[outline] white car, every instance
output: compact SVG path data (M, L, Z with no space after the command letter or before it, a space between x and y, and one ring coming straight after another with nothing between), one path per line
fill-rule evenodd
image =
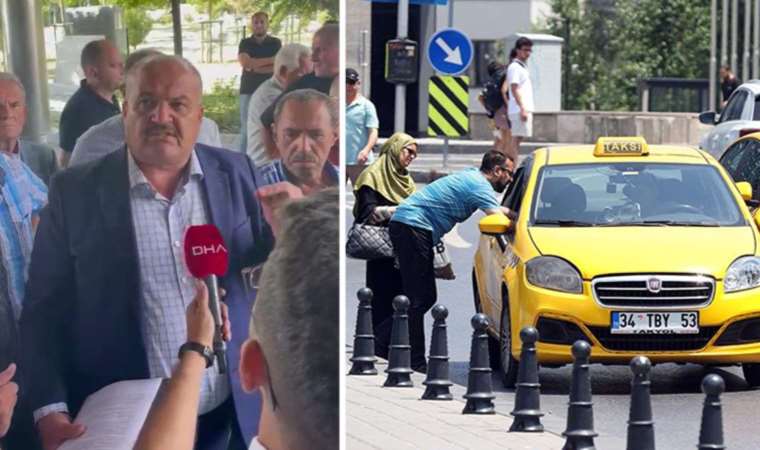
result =
M731 95L726 106L720 115L713 112L704 112L699 115L700 123L716 126L703 136L700 142L700 148L706 151L716 158L720 158L726 148L738 138L747 134L760 131L760 80L751 80L739 86Z

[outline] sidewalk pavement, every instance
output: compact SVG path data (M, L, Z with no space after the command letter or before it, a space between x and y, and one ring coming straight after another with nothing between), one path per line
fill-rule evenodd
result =
M422 401L424 374L413 373L414 388L382 388L386 375L387 361L379 359L377 364L378 376L346 376L346 448L350 450L388 449L451 450L457 449L502 450L510 449L553 450L562 448L565 440L558 434L547 431L540 433L507 433L513 417L498 413L491 415L463 415L462 410L465 404L463 397L464 387L456 385L452 387L453 401Z

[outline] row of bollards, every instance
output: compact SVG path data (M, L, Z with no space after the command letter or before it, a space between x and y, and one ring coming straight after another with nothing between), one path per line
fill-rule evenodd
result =
M562 434L566 439L563 450L594 450L594 439L598 434L594 431L590 365L591 345L582 339L572 345L573 362L566 428ZM522 344L519 362L512 422L509 432L542 432L540 401L540 389L536 344L540 335L534 327L525 327L519 332ZM480 313L470 319L473 330L464 414L495 414L494 397L488 347L488 317ZM648 358L637 356L631 360L630 366L633 376L631 383L631 399L627 432L627 450L655 450L654 422L652 412L649 374L652 366ZM423 383L426 387L421 400L452 400L446 325L448 310L442 305L437 305L431 310L434 321L426 379ZM386 381L383 387L412 387L411 348L409 341L408 317L409 299L398 295L393 301L394 311ZM359 301L352 365L348 375L376 375L371 305L372 291L363 287L357 294ZM698 449L724 449L720 396L725 389L725 382L718 374L709 374L702 380L702 390L705 395L701 421Z

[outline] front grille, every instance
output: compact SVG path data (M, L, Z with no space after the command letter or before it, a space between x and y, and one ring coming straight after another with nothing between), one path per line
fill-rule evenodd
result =
M699 275L656 275L639 275L611 276L595 278L592 282L592 290L595 298L600 305L610 307L643 308L687 308L702 307L710 303L713 297L715 283L712 278Z
M701 327L698 334L611 334L609 327L589 327L589 329L599 341L602 346L610 350L627 351L692 351L701 349L707 345L707 344L717 331L719 327L713 326L711 327Z

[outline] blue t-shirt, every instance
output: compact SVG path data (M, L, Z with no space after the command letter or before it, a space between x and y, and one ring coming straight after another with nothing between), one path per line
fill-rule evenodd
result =
M345 117L346 143L346 160L347 164L355 164L358 153L366 146L369 136L369 130L373 128L379 128L379 122L375 106L371 101L360 95L347 107ZM375 158L371 152L367 164L371 163Z
M391 220L431 231L434 243L453 228L455 224L467 220L476 210L498 208L499 204L496 198L494 189L482 173L477 168L470 168L439 179L408 197L397 209Z

